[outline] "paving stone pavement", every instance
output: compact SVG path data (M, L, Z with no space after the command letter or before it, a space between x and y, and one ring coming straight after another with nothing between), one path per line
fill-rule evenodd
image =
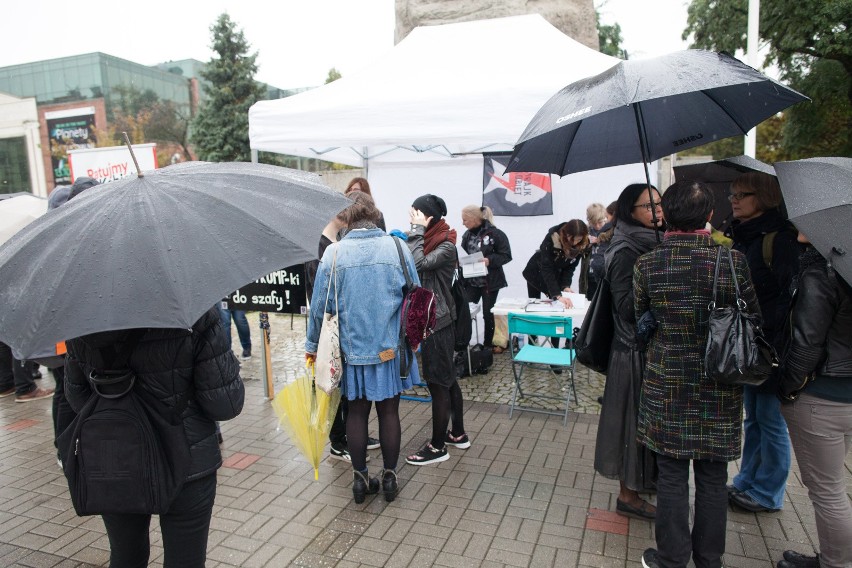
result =
M560 417L521 412L508 419L507 402L511 396L511 365L508 353L498 355L489 374L464 379L465 424L473 445L467 450L450 449L451 459L435 466L399 468L401 492L396 502L386 503L379 495L358 506L351 499L351 469L342 462L324 459L316 482L311 468L277 426L276 418L263 394L261 362L256 316L251 317L255 355L242 365L248 393L242 415L223 425L225 466L219 470L217 495L208 548L208 567L355 566L538 567L574 566L605 567L640 566L641 551L654 544L653 524L613 514L618 483L595 474L593 467L598 405L604 377L578 368L576 382L578 398L564 428ZM100 517L76 517L53 450L49 400L21 405L8 398L0 400L0 567L87 567L108 565L108 543ZM783 510L769 515L729 511L725 565L737 568L771 568L788 547L810 554L817 542L812 508L794 465ZM303 363L304 319L285 316L271 316L272 358L277 389L296 375ZM431 434L430 404L405 400L401 404L403 455L419 448ZM161 538L156 523L152 523L152 566L162 566ZM530 378L552 393L563 393L564 386L544 386L555 377L545 370ZM371 450L371 471L380 469L381 454ZM53 382L49 376L41 381L47 387ZM738 463L732 463L728 471L735 474Z

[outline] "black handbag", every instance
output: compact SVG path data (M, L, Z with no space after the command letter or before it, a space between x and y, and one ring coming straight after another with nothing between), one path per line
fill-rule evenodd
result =
M708 339L704 359L706 376L720 384L758 386L767 380L780 363L774 349L765 338L758 322L758 316L748 312L746 302L742 300L732 256L730 250L720 246L717 255L713 286L713 298L708 307L710 311ZM727 252L735 293L735 301L733 306L717 307L716 303L719 273L722 260L723 249Z
M612 301L608 279L604 278L600 281L574 342L574 347L577 360L585 366L597 372L606 374L612 341L614 336L614 323L612 309Z

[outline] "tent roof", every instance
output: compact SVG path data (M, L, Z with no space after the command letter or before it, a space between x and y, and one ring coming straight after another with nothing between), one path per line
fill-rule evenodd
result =
M403 41L363 70L316 89L283 99L257 102L249 111L250 142L253 149L322 159L362 167L366 156L371 162L437 159L453 154L510 150L534 114L555 92L572 81L598 73L618 63L618 59L597 52L569 38L538 14L415 28Z

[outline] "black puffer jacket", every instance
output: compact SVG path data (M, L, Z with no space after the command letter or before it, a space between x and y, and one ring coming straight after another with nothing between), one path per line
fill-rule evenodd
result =
M131 356L130 365L137 377L138 384L167 405L173 406L178 396L188 393L189 403L183 414L184 429L191 448L192 462L187 480L193 480L215 472L221 465L222 461L217 439L215 421L231 420L241 412L244 400L244 386L239 373L239 364L230 348L217 311L214 307L200 318L191 330L177 329L149 329L140 339ZM68 401L76 413L80 411L92 393L87 377L93 369L105 370L101 352L103 348L124 340L131 330L121 330L94 334L67 341L68 355L66 360L65 391Z
M803 382L805 377L814 373L818 376L852 378L852 289L833 274L828 274L826 261L810 248L803 257L803 262L807 257L818 256L817 261L804 268L799 277L795 304L790 318L791 328L788 348L784 358L783 371L785 384L795 384Z
M486 277L465 278L465 285L475 287L484 287L487 293L496 291L508 285L506 279L503 266L512 260L511 250L509 240L503 231L495 227L485 219L477 229L467 231L462 235L461 248L469 254L480 252L489 260Z
M799 269L799 259L801 248L796 239L797 233L790 223L784 219L778 211L770 210L755 218L742 222L735 222L732 226L733 248L745 254L763 317L762 328L766 337L780 354L783 345L783 330L792 299L792 282ZM764 236L772 232L776 232L772 246L772 259L771 268L765 263L763 254ZM777 374L756 389L761 393L776 393L778 383Z
M449 241L444 241L426 255L424 251L424 239L425 227L418 225L413 225L408 235L407 243L415 263L422 287L432 290L436 297L436 332L451 324L455 319L456 309L451 290L453 275L457 260L457 251L455 245Z
M540 247L529 260L522 273L526 281L537 289L553 299L560 297L563 290L569 287L574 273L582 258L582 251L572 251L571 255L576 253L575 257L565 256L559 236L559 230L567 223L563 223L550 228Z

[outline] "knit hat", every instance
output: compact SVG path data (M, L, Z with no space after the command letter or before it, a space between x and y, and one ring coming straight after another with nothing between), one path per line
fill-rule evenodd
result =
M431 217L435 220L439 219L447 214L447 208L443 199L437 196L430 194L426 194L415 199L412 205L413 208L422 212L427 218Z

